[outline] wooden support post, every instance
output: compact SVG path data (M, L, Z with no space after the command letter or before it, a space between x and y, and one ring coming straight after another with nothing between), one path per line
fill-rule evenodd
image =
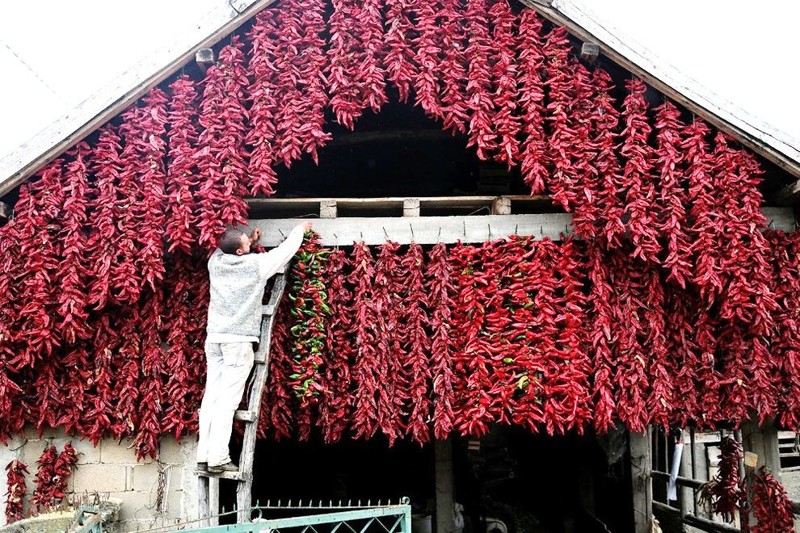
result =
M435 514L436 526L436 533L455 533L454 512L454 481L452 451L452 437L445 440L438 440L434 441L436 497L436 510Z
M679 471L679 476L693 478L691 474L692 470L692 448L694 445L693 433L692 435L687 428L682 431L683 447ZM692 488L685 485L678 485L678 491L679 505L681 512L681 516L685 516L688 514L696 514L694 506L694 492ZM686 528L683 523L680 529L685 532Z
M202 520L201 525L208 527L218 526L219 522L219 478L198 477L198 518Z
M337 218L337 200L320 200L320 218L327 219L333 219Z
M420 200L416 198L409 198L403 200L403 217L420 217Z
M633 511L634 533L648 533L652 517L652 508L651 455L650 451L652 431L649 427L644 434L638 433L629 433L629 444L631 476L633 503Z
M491 210L494 215L511 215L511 199L507 197L499 197L493 201Z
M195 54L195 61L204 74L209 67L213 65L215 61L215 56L214 52L212 48L200 48Z
M580 58L583 61L589 64L594 64L599 56L600 48L598 44L593 42L584 42L581 47Z
M778 441L778 432L774 423L769 422L759 429L758 421L749 421L742 425L742 442L744 450L758 454L758 459L757 468L766 465L772 472L776 479L781 480L781 471Z

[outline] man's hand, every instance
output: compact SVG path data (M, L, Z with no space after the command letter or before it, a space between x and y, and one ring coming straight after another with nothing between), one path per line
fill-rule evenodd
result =
M308 220L306 221L304 221L301 225L304 231L305 232L310 231L312 228L312 221Z
M252 245L253 244L254 244L260 239L261 233L259 228L254 228L251 233L249 239Z

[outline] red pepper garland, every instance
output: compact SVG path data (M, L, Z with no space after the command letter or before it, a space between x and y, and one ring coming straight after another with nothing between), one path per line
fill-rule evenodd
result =
M37 462L38 467L35 479L36 487L33 494L30 499L31 510L31 514L39 514L54 506L55 502L53 491L54 487L53 480L55 473L54 469L58 458L56 447L51 445L46 447Z
M589 263L589 280L591 284L589 299L591 306L588 316L586 327L590 329L591 348L594 354L593 363L594 376L592 392L594 405L593 425L596 431L602 434L615 426L617 393L614 386L613 377L615 373L615 359L612 353L613 341L614 316L612 299L614 290L611 284L611 275L604 253L597 243L590 245L588 249Z
M693 283L698 287L701 297L707 302L712 303L723 288L722 282L719 276L720 269L717 245L713 240L716 233L713 217L715 211L714 198L716 185L713 180L712 160L706 139L710 131L707 124L696 118L686 129L683 142L681 146L688 164L689 196L692 200L689 216L692 221L690 232L692 243L691 253L694 259L694 272Z
M721 413L721 376L716 367L719 356L718 322L704 306L697 306L690 323L695 324L694 339L697 345L699 357L699 363L694 374L696 383L695 389L702 392L699 398L698 425L699 429L708 428L713 428L716 423L723 420Z
M197 93L194 82L186 75L182 75L170 85L172 95L169 102L167 116L169 127L168 134L168 163L165 183L166 205L166 237L169 252L176 251L190 253L198 238L197 225L197 199L194 192L198 184L196 180L197 169L195 157L198 139L197 110Z
M7 363L9 368L17 371L27 367L33 367L50 357L61 343L57 328L53 323L49 304L57 300L55 293L59 269L58 234L60 230L59 218L63 200L63 159L58 159L44 170L37 185L38 192L35 203L31 207L35 210L35 214L27 222L32 225L26 230L28 238L20 243L20 253L25 259L20 283L19 294L24 296L24 304L20 306L16 330L24 333L24 343L13 357Z
M456 292L454 298L458 303L452 315L452 331L459 331L460 335L454 342L453 354L454 374L456 385L454 389L454 425L463 434L478 436L487 433L490 424L496 421L498 417L497 407L491 392L493 385L487 343L480 337L487 309L487 301L488 297L486 289L489 285L491 272L486 272L484 263L490 257L483 255L491 250L488 243L481 248L457 245L451 252L452 267L456 278L455 283Z
M139 252L136 265L142 281L155 291L164 275L164 229L166 225L165 208L165 185L166 171L164 165L167 151L165 137L167 118L167 98L165 93L156 87L150 91L142 100L144 104L140 118L138 139L132 135L126 137L126 151L132 142L136 142L135 149L138 155L136 179L139 184L141 197L139 202L132 207L138 220L136 236Z
M689 203L686 167L681 147L683 126L680 121L680 112L670 101L666 101L655 109L656 117L655 123L657 148L656 153L655 171L660 177L659 190L659 203L664 209L664 214L661 218L660 229L661 234L666 237L665 256L662 265L668 272L666 279L684 288L692 276L691 245L688 233L687 207Z
M378 427L388 439L390 447L404 432L401 414L410 397L409 393L410 377L406 371L408 354L401 345L401 328L405 327L399 309L405 300L399 293L401 279L409 273L401 271L401 260L398 253L399 245L390 240L381 246L375 265L375 280L373 294L374 309L376 322L375 333L378 361L376 369L378 387L377 407Z
M412 20L414 15L413 0L386 0L385 41L387 50L385 59L387 79L392 82L398 91L400 101L404 103L408 101L415 80L418 75L418 69L415 59L415 53L412 44L414 36L414 24Z
M647 117L646 86L640 79L635 78L626 82L627 95L623 103L623 116L625 127L622 132L622 145L619 153L625 161L622 173L625 185L625 213L628 217L628 227L633 247L632 256L650 263L658 263L661 246L658 239L659 234L655 218L662 207L658 204L655 178L653 174L654 149L647 143L652 130Z
M206 78L199 120L202 130L198 140L197 163L199 175L199 208L198 225L200 232L199 243L209 248L214 245L226 227L235 223L246 224L246 205L242 197L246 193L247 155L244 144L248 114L244 104L244 90L248 83L243 64L242 44L235 35L230 44L220 51L218 64L209 68Z
M518 47L515 32L516 19L507 0L496 0L489 10L489 16L493 23L492 37L494 52L492 75L494 90L494 104L497 110L494 120L494 125L498 138L498 149L496 159L507 164L509 168L515 165L519 158L520 151L518 138L521 128L521 121L517 110L518 90L518 64L515 54Z
M454 427L454 388L453 349L451 337L453 313L453 297L455 293L454 280L456 275L448 259L448 250L442 242L434 246L429 253L425 274L425 288L429 297L428 302L430 313L430 355L432 380L433 430L435 438L444 440Z
M377 348L380 333L377 329L377 312L375 298L375 278L376 272L375 263L368 247L363 242L354 244L353 259L353 269L349 279L354 288L354 315L352 335L356 346L356 355L353 370L354 404L352 427L355 438L371 438L379 427L379 410L378 405L381 383L380 355Z
M138 419L137 430L133 444L138 460L145 457L158 458L159 437L162 432L162 402L163 394L162 390L164 375L164 354L162 350L160 337L161 317L163 310L163 292L160 291L144 295L146 299L142 307L141 366L141 378L139 382L140 396L138 404Z
M348 425L352 410L350 395L351 385L351 371L354 360L353 346L347 334L353 327L351 314L353 302L352 297L352 289L346 281L347 270L350 266L344 250L336 249L330 255L323 273L324 283L328 288L328 304L330 311L327 345L324 352L327 356L324 366L324 372L322 392L324 396L319 408L319 423L325 443L337 442L341 440Z
M115 409L116 400L113 396L114 386L112 382L113 360L113 355L121 341L110 313L102 313L97 321L92 324L95 334L91 344L93 348L91 366L92 370L91 385L86 388L86 409L83 415L84 423L81 428L81 432L96 446L111 427L111 416Z
M547 36L541 52L545 55L546 85L548 90L547 119L550 129L550 135L548 139L548 151L553 171L548 185L554 200L570 212L575 211L577 196L576 181L578 169L573 168L573 160L578 158L576 151L581 149L575 125L571 119L573 112L572 108L578 101L573 81L569 55L571 47L564 27L554 27Z
M720 211L723 215L716 228L720 233L718 240L722 252L720 262L725 290L720 303L720 317L725 320L736 320L749 326L750 331L762 335L770 331L774 326L771 314L777 307L770 287L771 272L766 261L769 251L768 244L761 231L768 223L761 210L762 199L759 188L763 171L755 160L742 150L733 150L724 135L718 133L715 140L719 172L719 186L722 190Z
M576 431L580 436L592 418L590 380L592 365L586 349L588 334L584 329L588 307L587 297L583 291L588 265L585 250L581 245L572 239L566 239L561 245L561 254L553 268L560 276L560 292L564 295L556 305L562 311L554 320L555 327L559 330L551 365L559 369L548 384L551 391L549 400L546 404L545 414L548 419L548 434Z
M326 346L327 320L330 310L326 302L327 297L321 275L324 270L328 252L321 250L318 234L308 232L297 254L291 268L292 279L288 297L294 306L290 309L291 316L295 318L295 323L290 329L291 373L289 377L289 384L299 402L297 410L297 428L301 440L308 440L312 429L314 412L320 396L323 392L320 372L325 356L324 351Z
M68 485L68 479L72 474L73 470L76 466L78 459L78 455L71 442L67 442L56 460L53 470L54 475L53 480L53 493L54 503L59 504L63 501L66 496Z
M73 344L79 339L88 339L92 335L87 327L88 309L88 302L86 298L87 272L85 228L87 220L87 172L85 160L90 148L86 143L80 142L71 154L75 158L66 165L64 181L68 192L64 203L63 224L60 238L63 248L62 271L60 277L60 290L58 294L58 314L62 320L60 326L62 337L66 343Z
M531 189L531 193L535 195L543 193L546 187L545 181L548 175L547 162L547 143L544 128L545 115L544 98L544 84L542 78L545 58L542 52L541 30L542 26L541 20L533 9L526 9L520 14L518 48L520 78L519 83L518 102L522 115L522 130L524 137L520 147L520 166L524 181Z
M695 381L695 377L701 355L694 337L694 329L692 309L697 306L697 299L667 282L664 286L665 294L664 311L669 318L666 322L666 341L667 367L671 372L670 376L674 393L671 423L683 428L694 422L700 412L699 399L702 394Z
M106 125L100 132L99 139L90 156L90 168L95 178L90 190L92 195L91 210L87 224L91 229L87 239L88 254L93 265L89 283L88 300L95 310L103 310L108 303L119 303L119 296L111 290L115 280L112 273L118 271L121 264L133 264L133 246L128 234L122 226L128 212L127 205L121 206L118 197L127 193L129 182L118 182L122 171L121 150L121 141L113 125ZM114 242L114 246L109 246L108 242Z
M792 502L783 486L771 473L767 467L763 466L757 472L752 473L749 485L752 494L752 511L757 523L750 527L751 533L790 533L795 532L793 508Z
M277 440L288 438L292 436L295 423L294 415L290 409L294 396L294 392L289 384L289 377L291 373L291 358L289 351L291 336L289 329L291 325L289 318L292 305L287 295L284 295L277 312L277 317L285 317L276 319L273 330L270 352L269 370L267 392L262 399L262 409L264 413L259 424L259 433L265 435L268 428L272 431L273 437Z
M275 25L275 75L276 93L272 98L276 100L275 118L274 157L288 167L304 153L309 153L314 161L318 161L317 151L332 137L323 131L325 108L328 104L328 98L323 85L324 78L325 56L323 50L324 42L321 36L325 29L324 13L324 0L289 0L281 4ZM268 17L263 20L267 30L272 28ZM268 110L265 116L260 117L261 121L270 120ZM262 106L272 105L269 95ZM268 55L271 47L262 41ZM263 80L266 73L262 72L256 83ZM262 167L269 163L266 159L261 162ZM266 109L262 107L255 111L261 112ZM261 59L269 61L269 55ZM263 35L264 41L270 37Z
M579 220L579 226L586 236L597 239L609 249L619 248L622 244L622 239L626 232L626 228L623 222L624 204L618 192L624 187L624 181L621 164L617 154L617 146L619 142L618 130L620 122L620 114L616 107L612 94L613 86L610 75L602 69L598 68L592 72L592 84L597 88L591 118L591 141L597 153L595 160L597 175L597 197L583 205L582 213L576 213L575 217ZM590 229L590 222L594 224L594 229ZM581 223L581 219L586 219L586 223Z
M467 40L466 57L468 61L466 95L469 114L469 126L467 147L475 147L478 158L482 160L490 159L498 147L494 125L496 112L492 94L492 80L491 57L493 50L487 14L488 9L486 0L466 0L466 20Z
M796 431L800 430L800 332L794 310L800 309L800 235L796 232L788 235L778 231L769 231L767 235L771 245L771 254L774 267L773 289L778 305L778 310L775 314L776 336L773 346L773 353L780 366L781 382L778 391L780 395L779 422L782 427Z
M740 473L740 463L743 457L742 445L729 436L722 439L720 444L719 469L713 479L702 486L700 490L700 499L708 502L713 513L721 515L725 522L733 522L741 508L741 504L747 498L741 485Z
M277 174L273 167L279 158L276 148L277 141L278 89L277 72L278 40L275 36L278 31L278 12L274 9L265 9L256 15L255 22L247 37L252 47L248 69L254 80L247 90L247 99L250 104L250 127L246 135L245 141L250 148L250 159L248 165L248 173L250 177L249 192L252 196L270 196L274 194L277 181Z
M440 111L444 130L457 134L466 134L469 117L469 105L466 97L468 81L467 73L468 69L468 63L466 52L468 44L466 22L464 15L464 6L462 0L445 0L441 8L441 27L437 30L440 32L441 64L436 66L441 73L441 106Z
M117 323L119 330L120 345L113 357L114 364L112 373L115 377L113 397L117 399L116 408L113 414L111 433L116 438L121 438L132 435L139 426L139 402L141 395L142 376L140 372L141 350L141 333L138 327L141 320L138 309L134 308L120 309Z
M442 32L439 15L444 12L445 0L414 0L413 8L416 15L416 38L413 42L413 47L416 52L415 60L419 68L418 73L414 81L416 96L415 103L421 107L428 116L435 118L443 118L444 114L442 100L443 82L442 78L443 74L440 70L441 56L444 46L443 42L444 36ZM454 65L447 69L452 73Z
M645 308L643 316L647 331L644 341L649 357L649 367L647 371L651 386L646 403L650 418L651 424L669 428L675 406L676 396L684 393L675 389L673 377L676 373L670 362L667 350L667 335L666 324L668 316L665 312L666 300L665 289L660 275L660 271L654 268L647 268L644 282L645 284L646 298L644 302Z
M5 515L6 523L10 524L24 518L24 510L23 506L25 495L27 490L25 477L28 473L27 465L15 459L8 463L5 469L7 474L7 488L5 504Z
M403 300L396 302L400 309L398 322L404 327L397 336L402 344L401 351L406 355L404 374L411 377L408 386L408 405L405 411L407 415L405 426L407 435L413 440L421 445L430 441L431 435L429 423L433 409L433 403L429 394L432 378L431 343L427 330L430 323L428 312L430 296L425 287L425 274L426 268L424 251L419 244L411 243L401 261L402 280L400 293Z

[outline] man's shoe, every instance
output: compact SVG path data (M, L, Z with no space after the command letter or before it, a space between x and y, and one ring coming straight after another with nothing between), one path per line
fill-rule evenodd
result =
M231 461L230 461L220 465L209 465L207 470L211 473L236 472L239 472L239 467Z

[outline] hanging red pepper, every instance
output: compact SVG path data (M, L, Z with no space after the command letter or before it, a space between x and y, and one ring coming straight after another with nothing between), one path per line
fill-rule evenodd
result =
M405 354L404 373L411 378L407 386L408 394L408 404L404 409L407 414L406 433L416 442L422 445L430 441L431 435L429 421L433 413L432 390L433 367L431 342L427 328L431 322L428 313L432 294L425 289L425 253L418 243L411 243L401 261L401 277L399 294L402 295L402 301L396 301L399 326L403 328L399 333L398 340L401 344L401 352Z
M493 50L487 14L488 8L486 0L466 0L466 24L467 40L466 57L468 62L467 75L466 96L469 113L469 126L467 147L475 147L478 158L482 160L490 159L497 148L497 142L495 130L496 107L492 95L492 74L490 58Z
M170 85L172 95L169 101L167 116L169 126L168 133L167 171L165 181L166 221L166 238L169 253L175 250L191 254L199 235L197 229L197 169L195 156L198 142L197 105L197 92L194 81L187 75L182 75Z
M613 307L613 288L606 256L598 243L593 243L588 248L589 261L590 299L591 305L585 326L590 329L590 341L594 356L593 366L594 376L592 392L594 405L594 416L593 423L597 432L602 434L614 427L616 418L616 392L613 378L616 373L615 359L612 353L614 341L613 334L614 324Z
M454 134L467 134L467 126L469 119L469 104L467 96L468 76L468 62L466 52L468 46L466 21L463 2L459 0L445 0L441 6L439 27L435 30L439 32L437 44L441 47L439 53L439 63L434 67L441 79L441 107L437 110L440 114L443 122L443 129Z
M414 33L414 26L412 21L414 14L414 0L387 0L385 40L387 50L385 59L387 78L398 90L400 102L408 102L414 82L418 75L418 67L415 60L415 53L412 42Z
M492 37L494 53L492 71L494 94L494 104L497 110L494 120L494 125L498 138L498 149L495 159L506 164L510 168L516 164L520 153L518 137L521 129L521 119L517 110L519 71L515 53L518 47L515 31L516 19L507 0L496 0L489 10L489 17L492 22Z
M793 508L792 502L783 486L764 465L758 470L750 475L749 487L752 492L752 510L756 523L749 528L752 533L790 533L795 532Z
M453 299L455 295L454 281L457 274L453 272L446 246L442 243L437 243L429 252L427 266L425 272L425 288L429 296L428 303L430 311L430 354L432 383L433 423L433 432L436 439L446 439L454 427L454 393L455 385L453 345L456 341L450 336L454 326L452 322L455 311Z
M544 102L545 98L543 76L545 60L542 50L541 32L542 24L541 20L533 9L525 9L520 13L518 48L520 78L519 82L518 103L522 113L522 128L524 136L520 149L520 163L522 176L526 184L531 187L531 193L535 195L543 193L546 187L545 181L548 175L547 147L546 134L544 130L545 112Z
M54 468L58 458L56 447L51 445L46 447L37 462L38 467L35 479L36 487L33 494L30 499L31 510L31 514L39 514L53 507L55 503L53 492L53 481L55 474Z
M728 435L720 443L719 469L715 477L700 488L700 499L708 502L713 513L721 515L724 521L730 523L734 521L738 512L741 512L742 503L747 499L741 484L740 473L740 463L744 457L741 444Z
M15 459L8 463L5 469L7 473L7 488L5 504L5 515L6 523L10 524L24 518L24 500L27 490L25 477L28 473L27 465Z
M324 273L324 283L328 288L328 303L330 314L326 348L323 353L327 356L324 368L322 393L324 397L319 406L319 422L325 443L340 442L349 424L352 411L351 385L355 351L347 334L353 327L352 310L354 306L352 288L347 281L350 265L344 250L336 249L329 256Z
M442 54L445 50L443 42L445 36L441 29L441 16L445 11L445 0L414 0L412 8L416 16L416 24L415 28L417 37L413 41L413 47L416 52L415 60L419 68L414 83L416 94L415 104L420 106L427 115L433 118L443 118L444 114L442 99L442 92L445 86L442 78L444 74L441 70ZM460 64L451 65L449 76L458 77L456 68L460 68ZM450 90L455 90L451 85Z

